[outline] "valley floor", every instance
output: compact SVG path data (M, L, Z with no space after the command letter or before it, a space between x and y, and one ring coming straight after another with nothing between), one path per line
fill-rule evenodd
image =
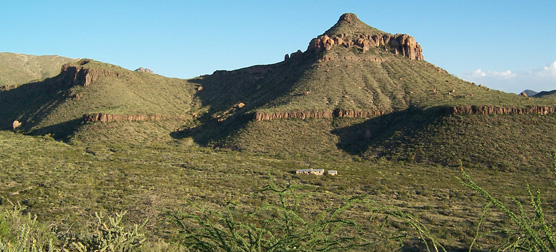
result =
M39 220L67 233L85 232L94 226L95 213L111 214L126 211L125 225L139 224L148 219L144 232L147 237L146 250L163 249L180 242L179 227L171 219L175 213L194 212L192 205L221 212L228 202L235 202L238 211L248 213L272 200L256 192L273 181L279 186L304 185L311 194L300 202L300 211L307 217L332 209L354 196L365 196L381 205L396 207L416 217L449 250L468 248L473 242L483 209L487 202L481 195L463 186L458 179L462 177L459 167L450 167L390 162L386 160L363 160L347 155L337 158L286 158L242 153L223 149L210 149L197 146L189 139L147 146L135 145L69 144L58 142L48 137L34 137L3 131L0 135L0 201L5 209L10 208L10 203L22 205L26 213L35 214ZM521 202L528 201L527 184L534 190L541 189L547 219L554 215L556 195L549 163L545 172L533 171L506 172L481 168L464 168L474 181L498 198L511 202L507 195L511 195ZM480 236L473 247L485 249L499 246L505 238L504 234L486 234L490 231L507 228L512 221L493 208L479 231L487 235ZM338 176L296 175L294 170L308 168L338 170ZM354 208L346 213L363 224L368 216ZM408 228L393 221L386 228L395 232L406 232ZM384 246L399 246L399 243L384 243ZM369 224L362 229L375 228Z

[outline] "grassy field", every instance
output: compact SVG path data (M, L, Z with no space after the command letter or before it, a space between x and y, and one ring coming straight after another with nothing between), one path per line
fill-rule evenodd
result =
M278 185L309 185L311 196L302 200L301 209L308 218L317 213L333 208L353 196L366 196L384 206L394 206L417 217L447 249L465 248L471 244L481 211L486 202L479 194L463 187L456 178L461 176L458 167L389 162L384 160L368 161L338 156L327 159L316 159L247 154L223 149L209 149L198 146L187 139L141 145L117 144L65 144L46 137L30 137L3 131L0 135L0 165L2 172L0 176L2 205L9 208L9 202L18 203L25 207L25 213L36 214L40 222L48 224L60 243L63 239L94 230L95 213L113 214L126 210L125 225L140 224L148 218L144 231L148 242L143 248L162 249L180 242L179 228L170 219L171 214L190 212L192 204L216 211L222 210L228 202L236 202L242 211L248 212L270 200L256 193L258 189L268 184L271 178ZM554 216L554 189L550 173L523 169L513 172L468 167L467 171L476 182L497 196L513 195L519 200L527 200L526 184L542 190L545 199L547 216ZM294 175L294 170L307 167L339 170L339 175L335 177L326 176L320 177ZM507 226L510 222L500 214L494 214L483 226L493 230ZM504 234L494 234L481 238L478 242L484 249L503 242ZM367 229L378 228L362 219L366 213L348 212L348 216L353 217ZM408 227L392 221L386 230L394 232L408 232ZM385 249L391 249L401 245L396 242L384 242ZM409 238L404 245L411 247L420 244Z

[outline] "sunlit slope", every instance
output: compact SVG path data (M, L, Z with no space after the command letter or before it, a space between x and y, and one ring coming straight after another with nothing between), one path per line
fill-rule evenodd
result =
M553 100L530 98L495 90L462 80L425 60L420 47L410 35L390 34L366 25L351 14L344 14L332 28L312 40L304 53L300 51L286 56L284 61L272 65L256 66L230 71L220 71L191 80L199 90L196 94L202 105L195 124L184 126L177 136L181 138L191 137L200 144L275 155L314 156L354 155L364 158L383 158L452 165L459 159L475 164L487 164L497 168L515 160L515 164L538 165L546 161L542 153L548 151L555 140L550 136L541 137L543 131L549 129L553 119L551 112L556 105ZM516 142L511 139L523 139L528 127L537 127L528 131L535 135L533 145ZM543 151L524 151L527 146ZM459 123L467 126L464 131ZM525 160L528 154L532 160ZM508 159L509 155L517 158Z
M14 86L43 80L59 74L61 68L64 64L76 61L77 60L64 57L53 55L38 56L12 53L0 53L0 87L5 86Z

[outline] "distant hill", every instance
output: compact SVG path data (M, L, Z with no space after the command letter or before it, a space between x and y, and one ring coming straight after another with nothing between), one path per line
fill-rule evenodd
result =
M182 121L192 106L192 98L193 86L184 80L168 78L152 74L127 70L120 67L87 59L64 65L59 75L42 81L24 84L17 87L0 92L0 124L1 129L10 129L14 120L20 121L22 125L21 129L28 132L43 134L48 133L63 136L68 136L74 133L86 119L92 122L97 121L146 121L151 120L174 119Z
M545 98L556 99L556 90L551 90L553 91L542 91L534 95L534 97L541 98Z
M528 90L524 90L522 93L523 93L529 97L531 97L537 94L538 92L532 90L526 89Z
M61 66L67 63L77 61L74 59L53 55L43 56L39 56L11 53L0 53L0 86L13 85L19 85L35 81L40 81L50 77L52 77L60 73Z

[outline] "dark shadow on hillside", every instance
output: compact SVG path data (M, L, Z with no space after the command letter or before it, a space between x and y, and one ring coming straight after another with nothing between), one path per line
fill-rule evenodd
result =
M213 113L225 111L240 103L246 104L245 110L253 110L271 102L280 97L290 92L294 84L297 83L307 69L312 66L316 56L313 54L304 54L297 57L278 63L270 65L259 65L231 71L216 71L211 75L206 75L189 81L198 85L196 87L203 87L195 94L200 100L203 106L210 106L211 111L208 113Z
M418 108L411 107L405 110L392 113L370 119L365 122L334 130L332 133L338 135L340 139L337 147L353 155L363 155L370 151L369 155L375 157L390 156L390 151L404 146L411 142L415 132L419 132L425 130L430 124L446 115L445 109L439 108L434 108L425 110Z
M22 85L12 89L4 90L0 91L0 121L0 130L12 130L12 123L16 120L20 121L22 124L18 131L36 134L45 134L50 133L58 135L65 138L75 130L74 126L78 125L77 119L72 120L56 125L54 125L40 129L34 129L34 127L48 116L62 103L67 99L67 94L71 86L65 82L64 76L60 75L40 82L35 82Z
M350 154L372 159L377 158L385 158L390 160L414 163L437 164L456 167L460 166L460 161L465 165L471 167L480 167L505 171L515 171L520 169L541 171L546 169L546 164L552 162L549 153L553 153L555 139L553 134L546 134L546 132L554 132L556 125L556 119L555 115L515 114L489 115L479 114L450 114L447 107L436 107L424 110L414 108L366 120L362 123L352 124L346 127L338 127L332 133L339 136L337 147Z
M222 147L236 149L236 147L223 145L224 140L235 133L244 128L247 123L252 120L253 116L252 114L238 114L234 116L220 121L216 119L211 119L210 115L206 115L202 118L198 119L204 123L197 126L184 128L170 133L171 138L180 139L187 137L192 137L195 142L201 146L216 147Z
M553 91L542 91L534 95L533 96L533 97L538 98L556 98L556 90L551 90Z
M307 53L285 61L270 65L259 65L232 71L216 71L211 75L206 75L189 81L197 85L197 92L196 97L200 100L202 107L209 107L209 111L197 120L198 126L190 127L171 133L172 138L193 137L194 141L201 145L206 146L210 144L219 143L240 130L253 118L254 110L268 104L285 95L290 93L294 84L298 82L305 72L316 60L316 54ZM245 107L238 107L241 103ZM233 146L224 146L233 148Z
M47 80L42 82L37 82L21 85L14 89L7 90L0 92L0 107L3 107L0 111L0 129L10 129L14 120L22 122L23 130L28 130L47 115L51 111L57 107L57 105L65 99L57 92L52 92L48 87L51 80Z
M61 123L45 127L29 132L34 135L43 135L50 134L54 139L64 141L68 141L75 132L82 124L82 118L78 118Z

